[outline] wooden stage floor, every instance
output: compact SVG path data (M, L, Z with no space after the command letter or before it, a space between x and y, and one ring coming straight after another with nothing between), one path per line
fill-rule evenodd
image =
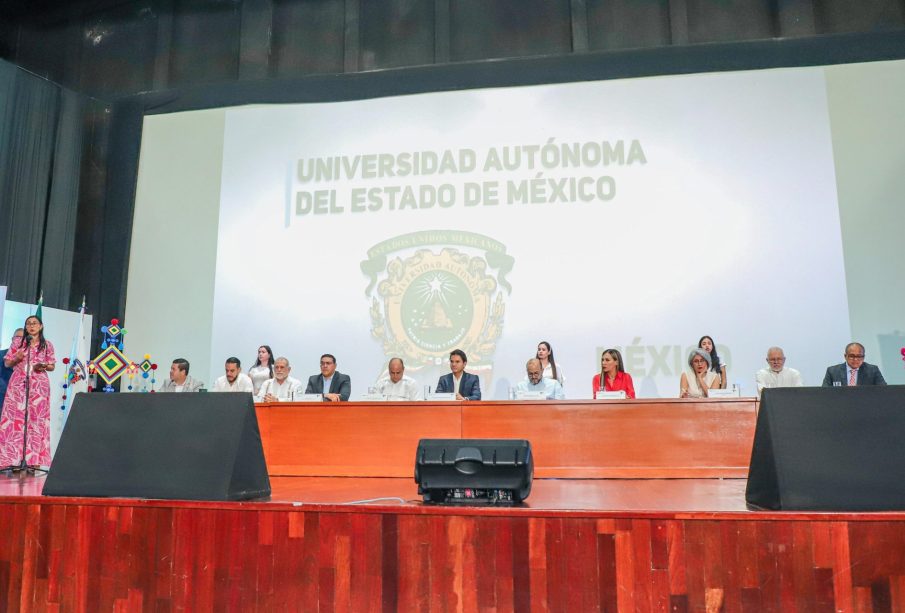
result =
M513 507L499 507L506 513L531 513L537 511L567 512L574 511L626 514L651 513L708 513L747 512L744 500L745 479L536 479L533 484L531 494L524 504ZM273 505L274 509L287 506L322 505L330 506L355 504L372 508L389 507L396 513L401 505L424 511L450 508L422 504L413 479L396 478L284 477L271 477L272 494L269 499L244 502L240 505ZM14 474L7 477L0 475L0 502L7 498L39 497L45 477ZM64 498L40 497L36 502L77 501L82 504L111 504L112 499ZM193 505L189 502L143 501L130 499L116 499L117 504L160 504ZM198 505L234 507L237 503L205 503ZM474 507L483 510L488 507Z
M44 477L0 477L0 611L572 611L905 611L905 513L782 513L745 510L743 479L537 479L526 504L512 508L426 506L420 503L413 479L272 477L273 496L267 501L208 502L83 498L52 498L39 496Z
M905 612L905 512L875 513L765 512L746 509L744 494L757 413L755 399L727 399L704 402L683 400L453 403L347 403L341 411L319 404L255 406L272 487L270 499L238 502L42 497L43 476L0 476L0 613L7 611L575 611ZM422 505L412 475L418 438L524 438L532 441L535 464L533 490L525 503L511 508Z

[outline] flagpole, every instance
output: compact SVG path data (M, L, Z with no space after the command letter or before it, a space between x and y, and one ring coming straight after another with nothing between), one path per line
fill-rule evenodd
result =
M71 405L73 397L73 384L77 382L78 372L75 370L80 367L81 362L78 358L78 346L82 336L86 309L86 299L83 294L82 303L79 310L80 314L79 325L73 339L68 361L68 366L64 383L63 403L60 409L65 412Z

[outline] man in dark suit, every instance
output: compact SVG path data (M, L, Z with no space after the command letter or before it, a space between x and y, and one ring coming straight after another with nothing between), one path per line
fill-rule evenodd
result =
M324 401L348 401L351 394L351 381L349 376L336 372L336 358L330 354L323 354L320 359L321 374L309 377L305 394L323 394Z
M451 373L440 377L436 389L436 393L455 393L458 400L481 400L481 395L479 377L464 371L467 360L466 354L461 350L457 349L450 352L450 365Z
M887 385L878 367L864 362L865 350L861 343L853 342L846 346L844 356L846 361L844 363L828 367L823 382L823 386Z

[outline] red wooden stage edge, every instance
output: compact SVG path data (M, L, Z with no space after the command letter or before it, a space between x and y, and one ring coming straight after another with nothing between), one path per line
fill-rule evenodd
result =
M271 500L240 503L40 497L43 477L0 476L0 611L818 611L905 611L905 513L781 513L746 510L743 478L538 478L526 505L510 508L431 507L420 504L411 476L273 476Z

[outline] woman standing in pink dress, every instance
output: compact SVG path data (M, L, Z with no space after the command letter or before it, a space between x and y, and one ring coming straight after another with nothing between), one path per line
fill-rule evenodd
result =
M28 467L50 466L50 384L47 372L55 369L55 357L53 345L43 337L43 323L38 316L29 316L25 322L25 336L17 339L6 353L5 364L15 370L10 379L0 421L0 467L16 467L21 464L23 448L23 433L25 426L26 380L29 384L28 403L27 445L25 460ZM26 377L29 364L31 369L30 377Z

